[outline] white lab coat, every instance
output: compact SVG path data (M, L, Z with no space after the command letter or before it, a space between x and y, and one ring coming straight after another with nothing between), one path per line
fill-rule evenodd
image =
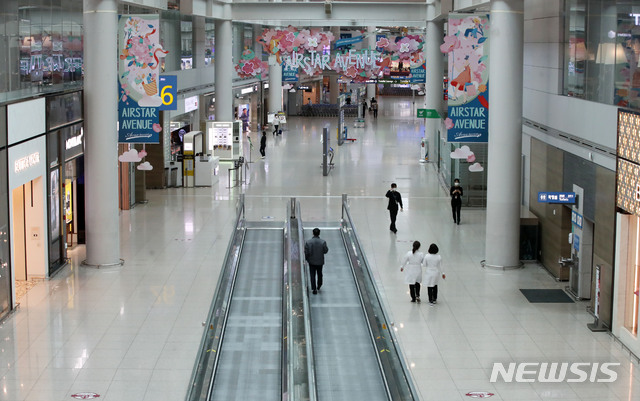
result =
M422 261L424 257L423 253L418 251L414 252L410 251L403 257L401 266L404 270L404 280L406 284L413 284L422 282Z
M424 285L428 287L432 287L438 284L438 282L443 273L442 264L442 257L438 254L426 254L423 260L423 264L425 267L425 271L424 275L425 281Z

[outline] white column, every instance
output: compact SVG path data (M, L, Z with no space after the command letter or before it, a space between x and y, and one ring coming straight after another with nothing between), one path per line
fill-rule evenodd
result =
M521 167L523 74L523 2L519 0L491 0L490 51L489 55L490 71L489 75L490 91L487 200L486 241L486 265L490 267L515 267L519 265L519 247Z
M425 109L435 109L440 113L443 108L443 92L442 88L443 68L443 56L440 51L440 47L443 37L443 21L427 21L425 44L426 75L425 92ZM425 138L429 145L430 161L433 161L433 157L436 153L437 137L437 131L442 120L430 118L425 120Z
M232 24L230 20L215 20L215 96L216 102L215 119L218 121L233 121L234 116L233 109L232 78L233 79L232 40Z
M118 95L116 83L118 79L117 68L117 37L118 17L116 0L84 0L83 6L84 44L84 95L85 163L86 185L85 193L86 223L86 263L90 265L114 265L120 263L120 243L118 193L118 151L117 147Z
M277 62L276 56L270 54L269 59L269 97L268 112L274 113L282 110L282 65Z
M368 48L375 51L376 45L376 27L372 26L367 28L367 32L370 36L367 37ZM366 90L367 102L369 103L371 98L375 96L376 85L372 83L366 85Z

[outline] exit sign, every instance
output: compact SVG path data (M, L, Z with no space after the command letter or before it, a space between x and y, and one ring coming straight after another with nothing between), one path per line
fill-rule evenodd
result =
M417 109L417 118L440 118L440 116L438 112L434 109Z

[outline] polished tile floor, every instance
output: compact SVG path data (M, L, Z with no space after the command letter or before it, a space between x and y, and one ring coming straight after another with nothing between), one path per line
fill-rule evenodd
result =
M328 177L322 177L320 132L326 123L336 124L336 120L290 118L283 137L268 137L266 160L260 160L254 148L247 183L241 190L246 194L246 212L249 220L284 220L286 200L294 196L300 199L306 226L316 221L338 221L342 193L349 193L351 210L360 237L423 400L451 401L469 399L464 395L475 390L493 393L492 400L640 400L640 377L637 367L607 333L592 333L585 327L591 320L583 304L528 304L518 288L562 288L538 265L528 265L522 270L506 272L483 271L478 263L484 258L485 211L463 209L461 226L452 225L448 197L440 186L434 166L417 163L423 120L417 120L410 99L382 98L377 122L368 117L366 129L349 129L356 142L336 148L335 168ZM176 401L184 398L202 332L234 220L234 208L240 189L226 189L226 172L222 170L220 184L212 188L171 189L147 191L148 203L121 213L121 256L126 262L123 267L97 270L78 266L84 256L82 246L70 253L72 263L52 279L38 284L21 300L21 307L0 326L0 400L58 401L71 399L73 393L94 392L104 401ZM621 362L616 383L489 383L493 362L565 362ZM439 245L448 277L439 286L439 301L436 307L411 303L399 269L399 260L415 240ZM385 193L391 182L396 182L405 202L405 211L398 216L398 235L389 232ZM331 266L326 266L326 287L331 283Z

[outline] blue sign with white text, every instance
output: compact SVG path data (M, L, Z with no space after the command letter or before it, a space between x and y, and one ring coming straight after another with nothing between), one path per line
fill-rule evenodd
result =
M543 203L554 203L571 204L575 203L575 192L538 192L538 202Z
M448 142L477 142L479 143L488 142L488 116L489 86L487 82L485 91L467 103L459 105L448 105L448 118L444 121L447 128L447 137Z
M336 41L335 43L335 47L340 47L357 43L361 42L363 40L363 36L361 34L360 36L352 37L348 37L342 38Z
M578 235L574 234L573 237L573 246L576 251L579 251L580 241L580 239Z
M299 73L298 68L295 68L287 67L286 62L284 65L283 63L282 74L282 82L298 82L299 78Z
M571 217L572 223L576 225L577 227L582 228L583 220L583 216L576 212L577 211L572 210L572 215Z
M426 66L424 62L422 66L415 68L411 68L410 71L410 77L409 82L412 83L425 83L426 81Z

